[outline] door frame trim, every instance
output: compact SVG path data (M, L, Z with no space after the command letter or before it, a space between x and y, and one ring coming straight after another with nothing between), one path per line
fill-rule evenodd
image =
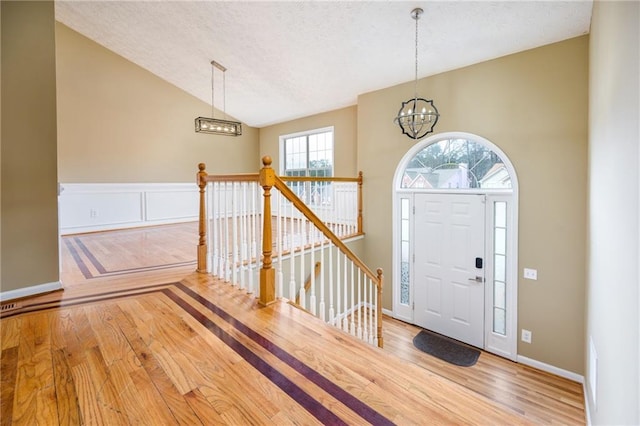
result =
M479 193L488 195L487 202L492 199L494 194L498 198L507 198L510 206L508 217L510 228L512 232L508 234L509 259L507 269L507 279L515 285L508 286L506 303L508 307L506 320L507 336L502 336L492 332L492 321L488 315L492 310L492 297L485 297L485 336L483 349L501 356L515 361L517 357L518 291L518 215L519 201L518 192L519 186L516 171L507 155L497 146L489 140L474 134L463 132L446 132L433 135L422 140L408 150L399 162L396 168L392 184L392 278L391 282L392 290L392 307L393 317L408 322L413 322L413 307L408 316L406 307L404 313L400 312L403 308L399 303L400 291L400 249L399 238L400 234L399 213L401 198L410 198L410 209L414 207L413 193L417 192L448 193ZM512 182L512 192L501 190L422 190L401 189L402 176L408 163L419 151L432 144L446 139L463 139L484 145L500 156L504 163ZM484 232L490 231L490 219L487 211L487 219ZM486 286L487 295L492 290L493 282ZM409 304L413 306L413 291L411 291ZM487 250L485 257L493 256L493 251ZM410 231L413 236L413 218ZM484 238L488 245L490 239ZM492 271L485 276L493 275Z

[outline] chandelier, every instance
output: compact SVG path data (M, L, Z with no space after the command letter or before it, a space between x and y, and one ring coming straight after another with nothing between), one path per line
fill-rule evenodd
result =
M399 126L403 134L413 139L419 139L432 132L434 127L437 122L440 115L432 100L427 100L423 98L419 98L417 94L418 70L418 21L423 12L423 8L414 8L411 13L411 17L416 21L415 38L415 68L414 97L402 103L400 110L394 120Z
M212 93L212 111L211 118L199 117L195 119L195 131L198 132L216 134L230 136L238 136L242 134L242 123L235 121L226 120L226 80L225 76L226 68L217 62L215 61L211 61L212 69L211 79ZM218 119L214 118L214 107L215 95L214 90L215 84L215 72L216 68L222 72L223 80L223 114L225 119Z

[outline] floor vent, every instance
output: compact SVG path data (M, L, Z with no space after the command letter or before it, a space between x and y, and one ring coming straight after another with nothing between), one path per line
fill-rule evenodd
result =
M20 308L20 304L19 304L15 302L11 302L13 303L9 303L1 305L0 310L0 312L6 312L15 310Z

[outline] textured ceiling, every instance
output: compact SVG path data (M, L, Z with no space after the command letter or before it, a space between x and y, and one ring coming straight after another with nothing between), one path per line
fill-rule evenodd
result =
M451 1L438 2L370 1L300 1L294 2L248 1L144 1L56 1L56 19L100 44L208 103L211 104L211 59L226 66L226 113L252 126L259 127L355 104L360 94L414 80L415 22L409 14L414 7L422 7L425 12L419 22L419 78L589 33L592 1ZM216 74L216 107L222 109L221 74Z

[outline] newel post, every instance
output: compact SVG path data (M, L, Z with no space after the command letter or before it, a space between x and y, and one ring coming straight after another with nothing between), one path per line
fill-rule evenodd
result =
M382 299L383 281L384 279L383 274L383 270L379 267L376 272L377 272L378 283L377 290L377 295L376 314L378 319L377 324L377 335L378 347L383 348L383 344L382 321Z
M362 189L363 181L363 173L361 170L358 174L358 208L357 227L357 231L359 234L363 233L363 215L362 217L363 207Z
M206 182L207 172L205 171L206 167L205 163L201 163L198 165L199 171L196 178L199 189L199 241L197 251L197 267L196 271L199 273L207 273L207 246L206 242L207 224L207 215L205 197Z
M275 184L275 172L271 167L272 161L271 157L265 156L262 160L264 167L260 170L259 181L264 191L263 230L263 239L262 243L263 259L263 264L260 273L260 291L259 304L263 306L267 306L275 301L275 271L272 267L272 236L271 189Z

